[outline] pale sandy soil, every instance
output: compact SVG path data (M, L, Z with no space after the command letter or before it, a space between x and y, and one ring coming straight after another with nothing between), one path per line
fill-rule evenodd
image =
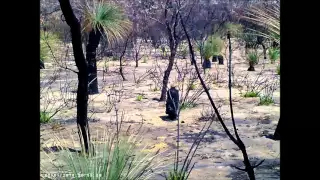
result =
M259 106L259 98L247 98L241 97L238 88L233 88L233 109L238 131L247 148L248 153L250 158L259 160L266 159L264 164L256 169L256 173L257 179L279 179L279 169L280 145L278 141L273 141L262 136L274 132L280 115L279 98L279 89L274 93L275 105L263 106ZM160 91L154 91L149 88L154 87L154 83L149 79L137 85L133 81L133 76L134 62L126 62L125 70L125 74L128 81L123 81L123 95L120 102L117 106L120 112L125 112L125 125L137 126L143 120L143 127L150 130L144 133L145 142L151 144L150 149L157 147L168 152L174 152L176 137L177 121L167 121L162 118L165 114L165 103L153 100L160 97ZM218 121L214 122L196 154L194 161L197 162L193 171L190 176L190 180L203 179L246 179L246 175L242 172L232 168L230 165L241 165L242 159L242 155L239 150L226 135ZM180 115L180 120L185 121L181 125L181 129L182 152L186 152L191 145L195 136L206 122L199 121L203 109L210 107L208 99L205 93L203 93L196 107L189 109L183 110ZM212 84L210 92L215 102L222 105L220 112L228 127L232 129L230 117L230 111L228 99L227 78L227 64L225 60L225 65L215 66L209 72L215 74L218 70L221 74L221 79L226 81L218 84ZM108 124L115 121L115 111L113 110L109 113L106 112L104 103L107 98L106 93L101 89L101 94L90 96L90 101L89 110L96 111L92 117L96 122L90 121L92 130L98 126ZM60 129L76 129L75 120L75 108L57 114L56 118L61 124ZM235 66L235 77L239 78L247 73L248 64L241 57L240 51L238 50L233 53L233 66ZM99 86L106 90L110 90L111 80L117 81L121 81L120 75L114 73L105 74L107 82L101 82L102 77L99 76ZM154 62L154 58L149 57L146 63L140 63L136 73L142 75L146 70L151 68ZM268 77L276 76L276 65L266 64L265 67L266 71L262 72L263 77ZM48 136L52 131L52 125L44 125L41 132L44 143L48 141ZM249 72L249 79L256 77L264 63L260 63L256 67L256 72ZM118 67L117 62L109 62L109 67L110 71L116 71ZM177 74L174 69L170 77L170 82L174 83L177 78ZM167 63L167 62L158 57L158 61L164 71ZM136 100L137 95L142 93L145 95L141 102ZM186 60L178 59L180 66L182 66ZM42 156L42 161L46 162L45 156ZM103 63L100 63L99 68L102 69ZM58 95L62 93L54 92ZM186 153L181 153L183 157Z

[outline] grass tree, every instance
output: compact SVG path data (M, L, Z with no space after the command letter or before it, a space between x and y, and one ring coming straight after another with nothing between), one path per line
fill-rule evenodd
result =
M248 9L247 8L246 15L242 18L244 18L259 25L264 25L268 27L268 33L262 33L260 32L261 35L275 42L275 44L281 45L280 44L280 6L277 2L268 7L264 7L262 8L255 6L253 6ZM272 138L275 140L280 140L280 118L276 129ZM278 72L280 75L280 64L279 67L279 72Z
M211 37L212 53L213 57L217 58L215 59L218 60L218 56L222 55L221 54L222 49L224 45L224 41L218 36L216 35ZM220 62L219 60L219 64L222 64L224 63L220 63Z
M247 55L247 61L249 62L249 66L248 71L255 71L254 65L255 66L257 63L258 65L259 58L257 50L250 50Z
M131 23L125 16L121 9L117 6L103 0L99 0L97 1L93 1L91 4L87 3L83 6L83 11L85 19L84 22L84 30L89 33L88 43L86 47L86 60L88 61L89 85L89 94L95 94L99 93L98 88L97 74L96 57L96 51L102 37L105 37L108 43L111 44L127 36L131 29Z
M210 58L214 56L215 56L217 59L220 54L224 45L224 43L222 39L221 39L219 35L211 35L213 36L209 36L204 45L203 50L204 64L204 68L207 68L206 64L209 63L210 63Z
M278 48L272 47L273 48L269 48L268 51L269 58L271 62L271 64L274 64L276 60L278 60L280 57L280 50Z

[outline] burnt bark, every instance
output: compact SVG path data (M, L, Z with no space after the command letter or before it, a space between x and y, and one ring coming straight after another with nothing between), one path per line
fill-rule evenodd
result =
M243 162L245 166L245 169L236 168L238 169L247 172L248 175L250 180L255 180L254 169L256 167L262 163L263 161L254 166L252 166L249 160L247 153L246 148L244 144L240 138L237 132L237 129L235 125L235 121L233 117L232 103L231 94L231 46L230 35L228 35L229 43L229 52L230 50L229 57L229 97L231 113L232 121L235 134L236 137L234 137L226 126L216 106L204 81L200 74L199 69L196 63L194 63L195 69L198 77L203 88L205 92L206 93L211 105L213 108L218 119L224 130L233 143L237 145L241 151L243 155L244 160ZM192 57L192 61L196 62L195 61L195 58L193 49L190 38L187 32L183 21L180 14L180 17L182 26L187 38L190 52Z
M247 71L255 71L254 64L253 62L249 62L249 67Z
M137 59L135 61L136 63L135 67L138 67L139 63L138 65L138 59L137 55L138 57L137 53L135 58Z
M91 94L98 94L99 92L98 87L97 72L97 68L96 51L97 49L102 35L100 30L96 30L92 29L89 34L89 38L88 43L86 47L86 59L88 63L88 71L89 75L88 79L89 87L88 93Z
M171 2L168 0L166 2L166 6L164 14L166 21L165 19L165 24L169 41L170 54L168 67L167 68L164 73L162 90L161 91L161 95L159 101L165 101L166 99L167 89L171 71L173 66L176 54L177 48L179 43L177 33L176 35L176 30L178 23L178 11L180 11L176 9L174 14L173 14L171 18L172 18L170 22L169 21L167 18L168 10L169 7Z
M81 26L73 11L69 0L59 0L60 6L63 14L65 18L66 22L70 27L71 36L75 62L78 69L78 81L77 98L76 103L77 101L77 122L79 133L80 140L83 139L86 154L89 153L90 135L89 131L89 127L87 119L88 95L88 65L83 53L81 35Z
M273 140L280 140L280 117L275 131L273 136Z
M40 60L40 69L45 69L45 67L44 62Z
M176 49L174 47L171 51L169 59L169 63L167 68L164 73L163 82L163 84L161 92L161 96L159 101L165 101L166 99L166 97L168 85L170 74L172 70L174 63L176 53Z
M125 44L124 43L124 48L120 56L119 61L120 64L118 65L120 65L119 72L124 82L125 80L126 82L126 79L123 72L123 58L125 54L129 40L129 39L131 35L131 33L127 38Z

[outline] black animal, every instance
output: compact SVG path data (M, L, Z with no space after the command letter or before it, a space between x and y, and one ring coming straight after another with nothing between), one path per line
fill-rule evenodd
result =
M178 116L179 106L179 92L175 87L171 87L167 93L166 110L166 114L168 114L170 120L176 120Z

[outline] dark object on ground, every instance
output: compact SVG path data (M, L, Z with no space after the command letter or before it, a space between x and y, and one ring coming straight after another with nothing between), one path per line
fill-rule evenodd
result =
M40 60L40 69L45 69L45 65L44 65L43 61Z
M204 69L211 68L211 61L209 60L204 60L203 63L203 67Z
M274 41L272 43L272 47L275 48L279 47L279 43L278 43Z
M105 51L104 54L106 57L112 57L113 56L113 52L109 50L107 51Z
M257 44L262 44L264 39L264 37L262 36L257 36Z
M182 120L181 123L185 123L186 122Z
M218 57L219 65L223 65L224 64L224 60L222 55L219 55Z
M77 150L72 148L69 148L54 146L50 147L47 147L43 148L43 151L47 152L45 153L58 152L64 149L68 149L70 153L71 152L75 152L80 154L81 152L81 150Z
M275 132L272 139L275 140L280 140L280 117L278 123L278 124L276 128Z
M247 71L255 71L254 64L253 62L249 62L249 67Z
M167 93L166 110L166 114L168 114L170 120L176 120L177 116L178 116L179 104L179 92L175 87L171 87Z
M214 55L212 58L212 62L217 62L218 60L218 56Z

